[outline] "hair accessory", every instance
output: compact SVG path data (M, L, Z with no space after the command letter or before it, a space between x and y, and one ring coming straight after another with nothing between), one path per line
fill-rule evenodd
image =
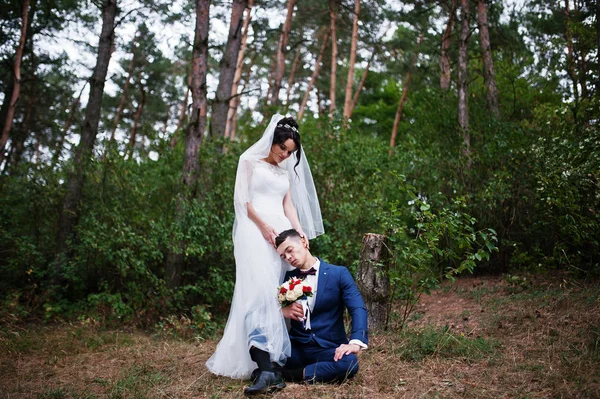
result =
M277 127L280 128L284 128L284 127L293 131L299 134L298 129L293 126L286 124L278 124Z

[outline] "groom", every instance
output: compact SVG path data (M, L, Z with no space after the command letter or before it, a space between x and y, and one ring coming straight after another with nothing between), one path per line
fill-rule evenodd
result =
M283 231L276 239L277 253L296 269L287 273L285 277L286 281L291 277L300 277L313 288L314 295L303 304L296 302L281 309L284 317L291 319L291 327L289 334L292 345L291 355L281 373L286 380L314 382L325 382L342 381L355 375L358 370L358 359L356 354L367 347L368 342L367 323L367 310L353 279L347 268L329 264L315 257L310 253L306 239L300 236L295 229ZM352 319L351 326L350 341L348 341L344 325L344 312L347 308Z
M291 277L303 278L305 283L313 288L314 295L301 303L297 301L281 309L283 316L291 320L289 334L292 346L291 354L284 367L275 367L270 370L264 364L254 371L251 378L254 384L244 390L245 395L250 396L276 391L286 386L281 377L288 381L325 382L342 381L352 377L358 372L358 359L356 354L367 347L368 342L367 323L367 311L362 298L347 268L329 264L315 257L310 253L306 239L300 236L296 230L291 229L280 233L276 240L277 253L296 269L285 275L285 282ZM352 320L350 342L347 338L344 325L344 309L348 309ZM264 363L269 360L267 355Z

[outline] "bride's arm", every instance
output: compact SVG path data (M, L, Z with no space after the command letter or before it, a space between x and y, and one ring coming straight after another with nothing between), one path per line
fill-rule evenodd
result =
M264 238L272 245L275 246L275 239L279 233L271 226L266 223L260 218L250 202L246 202L248 216L250 220L252 220L259 229Z
M284 212L286 216L290 222L293 228L299 233L301 237L306 237L302 229L298 216L297 211L293 204L291 197L291 193L289 189L284 198L283 203ZM307 242L308 244L308 239Z

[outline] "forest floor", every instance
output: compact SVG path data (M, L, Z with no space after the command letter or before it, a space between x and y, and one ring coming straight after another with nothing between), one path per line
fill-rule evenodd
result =
M360 354L360 370L355 379L336 385L319 384L309 385L291 383L282 391L270 396L275 399L296 398L600 398L600 286L595 282L585 282L558 277L526 279L519 277L463 277L453 284L446 283L430 296L424 296L409 318L404 329L371 334L368 350ZM83 323L52 326L40 324L26 326L0 325L0 398L239 398L247 382L212 376L203 365L216 347L216 340L180 339L140 331L106 330Z

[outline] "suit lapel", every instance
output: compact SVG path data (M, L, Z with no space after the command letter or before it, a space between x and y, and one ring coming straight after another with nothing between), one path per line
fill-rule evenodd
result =
M330 271L330 265L324 261L320 260L320 265L318 275L319 273L318 279L318 283L315 303L313 312L318 309L320 304L324 299L325 295L327 291L327 284L329 279Z

